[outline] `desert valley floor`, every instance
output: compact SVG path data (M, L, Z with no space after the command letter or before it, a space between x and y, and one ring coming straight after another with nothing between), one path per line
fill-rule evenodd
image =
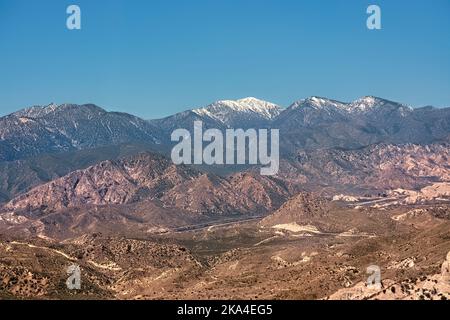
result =
M191 229L132 238L100 233L85 235L59 242L41 237L19 240L3 234L0 244L0 298L81 299L440 299L450 299L450 274L447 254L450 250L450 205L441 204L384 209L318 201L310 195L302 194L295 197L273 214L263 219L258 218L195 227ZM65 283L67 278L66 269L74 262L81 267L82 290L68 290ZM366 287L366 268L371 265L380 266L382 286L379 290Z

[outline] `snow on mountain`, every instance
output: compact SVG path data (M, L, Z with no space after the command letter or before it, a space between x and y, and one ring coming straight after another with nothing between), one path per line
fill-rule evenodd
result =
M399 144L406 143L428 143L449 137L450 127L450 109L433 109L428 108L414 109L403 104L371 96L366 96L353 102L347 103L319 97L312 97L297 101L284 111L271 122L271 127L280 129L283 148L289 151L305 148L309 149L324 148L357 148L382 142Z
M400 110L403 115L413 110L413 108L409 106L384 99L372 96L366 96L355 101L349 104L348 105L351 112L365 113L370 112L377 110L395 109Z
M426 143L448 138L450 130L450 109L443 109L427 107L417 109L395 102L371 96L367 96L350 103L314 96L294 102L289 108L283 109L276 104L250 97L238 100L221 100L202 108L186 111L161 119L146 121L126 113L108 112L92 104L80 105L71 104L39 106L34 106L0 118L0 160L9 160L22 159L42 153L67 151L126 143L153 143L170 145L170 134L176 129L181 128L192 130L194 121L202 121L205 128L227 129L274 128L281 130L284 149L348 147L355 148L380 142L399 143Z
M219 129L232 128L251 128L268 127L271 121L279 115L283 109L278 105L265 101L250 97L238 100L223 100L215 102L205 107L186 111L161 119L151 120L149 122L160 129L169 134L175 129L182 128L189 130L193 128L194 121L202 121L205 128L215 128Z
M193 112L201 116L207 116L217 120L227 125L234 125L238 119L247 121L266 120L270 120L279 115L282 110L280 106L269 102L257 99L252 97L248 97L240 100L223 100L215 102L207 107L193 110Z
M37 118L44 116L50 113L55 111L58 107L58 105L52 103L46 106L34 106L20 110L12 114L18 117L22 117Z
M372 96L366 96L349 103L314 96L309 98L300 100L292 104L287 110L293 110L303 108L308 108L322 111L326 111L330 113L334 112L338 112L346 114L362 114L377 111L383 111L397 109L402 111L403 115L414 109L410 107L399 103Z
M193 121L203 121L207 128L252 128L269 127L275 123L280 129L285 121L289 123L295 122L294 126L305 124L313 125L318 122L326 122L349 119L371 117L382 117L386 113L397 112L401 117L407 114L413 109L398 103L374 97L364 97L350 103L314 96L294 102L288 109L283 109L276 104L251 97L235 100L221 100L204 107L186 111L161 119L149 121L166 132L170 132L177 128L184 128L190 130L193 126Z
M314 96L294 102L289 108L290 109L296 109L304 107L308 107L316 109L332 108L339 109L347 109L347 104L335 100L319 97Z
M278 115L279 115L282 110L281 107L273 103L257 99L258 98L249 97L247 98L241 99L236 101L238 104L244 107L244 109L253 111L254 112L258 113L264 116L268 119L271 119Z

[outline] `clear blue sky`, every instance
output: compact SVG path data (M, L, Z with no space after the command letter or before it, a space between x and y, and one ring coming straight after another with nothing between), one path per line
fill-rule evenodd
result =
M219 99L235 99L253 95L286 106L298 99L314 95L349 101L365 95L375 95L414 105L450 106L450 0L345 1L341 0L123 0L0 0L0 116L26 106L51 103L95 103L109 110L125 111L147 118L157 118L193 107L202 106ZM382 9L382 31L369 31L366 27L366 7L377 3ZM80 5L82 12L82 31L66 30L66 7L71 4Z

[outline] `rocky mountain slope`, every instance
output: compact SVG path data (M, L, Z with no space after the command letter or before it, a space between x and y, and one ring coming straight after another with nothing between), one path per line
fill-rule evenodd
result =
M260 221L259 226L264 230L273 230L278 235L291 235L300 237L309 236L321 236L358 237L369 237L374 234L381 234L392 228L392 223L386 224L383 219L373 218L365 212L360 212L357 210L349 210L315 194L309 193L301 193L294 196L283 204L280 208Z
M302 150L298 151L294 159L283 161L280 166L280 177L293 183L298 183L316 190L320 189L347 190L355 192L366 192L382 191L399 188L412 189L420 188L438 181L447 182L450 178L450 145L446 142L424 145L411 144L401 145L390 145L380 144L354 150L334 149Z
M281 129L282 148L285 153L290 153L299 149L342 148L358 148L378 143L391 143L395 144L410 143L429 143L449 136L450 128L450 108L438 109L430 107L415 109L405 105L376 97L364 97L350 103L345 103L318 97L313 97L296 102L284 111L273 121L272 127Z
M18 195L28 191L32 188L63 176L73 171L86 168L102 161L109 160L116 160L121 158L138 154L147 151L154 151L157 149L161 151L160 147L150 144L119 144L121 145L105 146L81 150L44 154L36 156L31 158L11 161L6 161L0 162L0 203L6 202Z
M184 166L175 166L170 160L155 154L146 153L116 161L105 161L86 169L73 172L63 177L37 187L28 192L13 199L5 205L4 209L11 211L31 211L36 210L53 211L89 205L117 205L134 203L150 199L158 199L166 206L179 208L188 211L199 213L264 213L281 204L293 192L289 185L278 179L249 174L238 174L228 178L221 177L196 171Z
M108 112L92 104L82 105L65 104L58 106L53 104L43 107L31 107L0 118L0 161L29 158L44 153L51 153L127 143L136 143L170 144L170 134L174 129L181 128L192 130L194 121L203 121L205 128L217 128L223 130L227 128L275 128L281 130L281 149L283 154L292 155L299 149L334 148L357 148L381 142L397 144L406 143L428 143L447 138L450 133L450 108L439 109L431 107L415 109L396 102L374 97L365 97L350 103L346 103L319 97L312 97L295 102L289 108L284 109L272 103L253 98L246 98L234 101L230 100L217 101L206 107L190 110L162 119L146 121L128 114L115 112Z
M19 111L10 115L0 118L0 161L29 158L44 153L51 153L92 148L100 146L113 145L124 143L160 143L160 138L157 129L149 123L137 117L124 113L108 112L92 104L84 105L78 105L66 104L58 106L52 104L44 107L33 107Z
M273 128L280 129L281 149L284 155L291 155L299 149L342 148L358 148L378 143L402 144L407 143L428 143L447 138L450 134L450 108L441 109L428 107L414 109L403 104L372 96L368 96L349 103L319 97L315 97L299 100L286 109L282 109L274 104L253 98L247 98L235 101L218 101L204 108L189 110L163 119L149 121L154 125L160 128L168 135L175 129L180 128L192 130L194 121L203 121L205 128L216 128L220 129L231 128Z
M161 119L149 121L154 125L161 129L169 135L174 130L180 128L192 130L194 121L202 121L205 128L215 128L223 130L227 128L255 128L268 127L271 121L275 118L282 112L282 108L276 104L250 97L234 101L232 100L223 100L215 102L205 107L186 111Z

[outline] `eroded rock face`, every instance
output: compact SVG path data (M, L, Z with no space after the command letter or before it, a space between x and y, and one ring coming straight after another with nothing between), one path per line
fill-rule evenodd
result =
M449 165L450 153L450 143L437 143L428 145L416 145L410 144L398 146L382 144L354 150L334 149L312 150L302 150L298 152L294 161L281 161L279 175L284 178L294 180L302 184L320 189L324 186L342 191L346 189L389 190L398 188L409 189L418 189L437 182L450 182L450 169Z
M105 161L86 169L73 172L66 176L37 187L26 193L11 200L3 209L7 211L55 211L67 208L80 207L88 205L115 205L135 203L145 200L157 200L162 201L164 206L177 208L196 213L250 213L261 214L277 208L290 196L292 191L288 184L275 178L265 177L250 173L239 173L227 178L220 177L213 174L204 174L184 166L176 166L170 160L158 155L148 153L117 161Z
M129 203L164 191L183 181L195 177L196 173L186 168L178 168L168 160L160 156L148 154L143 154L126 160L116 161L105 161L86 169L73 172L68 175L33 189L29 192L14 199L5 206L9 210L34 210L42 208L54 210L91 204L96 205Z

